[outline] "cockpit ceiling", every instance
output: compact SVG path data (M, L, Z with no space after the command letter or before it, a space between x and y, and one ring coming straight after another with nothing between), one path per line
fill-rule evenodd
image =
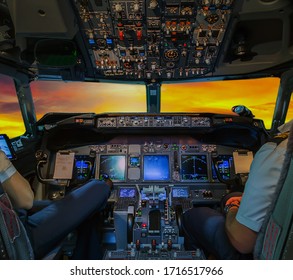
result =
M60 38L74 40L78 51L78 63L74 68L75 76L82 78L140 81L162 81L181 80L224 75L242 75L264 71L269 74L274 73L270 70L279 65L285 65L293 61L293 3L289 0L261 0L255 1L233 0L187 0L183 1L167 0L163 1L153 0L53 0L49 1L25 0L4 0L0 1L1 12L7 19L0 21L0 29L4 35L0 36L0 49L4 57L12 58L20 57L21 62L28 64L34 63L34 46L38 40L46 38ZM40 73L47 73L43 66Z

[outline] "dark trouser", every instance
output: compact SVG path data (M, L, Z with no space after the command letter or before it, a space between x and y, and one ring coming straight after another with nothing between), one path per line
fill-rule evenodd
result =
M99 233L97 229L97 218L95 214L99 211L103 209L107 202L109 194L109 186L102 181L92 180L79 188L72 191L61 200L52 203L48 206L33 215L29 216L26 227L31 240L36 259L42 258L64 239L68 234L74 230L78 230L77 248L76 250L79 255L74 256L77 259L92 259L101 258L100 243Z
M240 254L231 244L226 234L225 229L225 219L223 215L215 210L207 207L196 207L198 208L193 208L184 213L183 218L183 227L185 239L185 246L186 250L192 250L198 248L202 248L207 256L211 254L218 259L247 259L251 257L249 256Z

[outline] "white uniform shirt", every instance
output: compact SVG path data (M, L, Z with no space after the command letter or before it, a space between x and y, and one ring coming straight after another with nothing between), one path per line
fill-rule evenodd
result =
M254 231L259 232L271 203L274 198L278 181L281 173L281 169L284 161L288 138L278 145L275 143L269 142L263 145L256 154L250 168L250 173L245 188L239 209L236 217L237 221ZM280 132L286 132L293 123L293 119L290 122L278 128Z

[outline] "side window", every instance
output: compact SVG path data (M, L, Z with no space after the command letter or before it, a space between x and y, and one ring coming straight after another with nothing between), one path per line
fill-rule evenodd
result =
M287 112L286 121L287 122L293 119L293 91L291 94L291 98L288 110Z
M11 138L24 134L25 128L18 101L15 88L13 79L8 76L0 74L0 133L5 133Z

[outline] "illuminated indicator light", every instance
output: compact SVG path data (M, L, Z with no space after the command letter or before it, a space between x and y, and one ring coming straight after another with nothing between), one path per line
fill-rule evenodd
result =
M121 41L124 40L124 34L122 30L119 30L118 32L119 38Z
M233 122L233 119L231 118L226 118L225 117L224 122L229 123L229 122Z
M142 30L137 30L136 35L137 35L137 39L140 40L142 39Z
M187 43L184 43L183 46L186 47L187 47Z
M142 228L147 228L147 224L143 223L142 226Z
M107 38L106 41L107 44L113 44L113 40L109 38Z

